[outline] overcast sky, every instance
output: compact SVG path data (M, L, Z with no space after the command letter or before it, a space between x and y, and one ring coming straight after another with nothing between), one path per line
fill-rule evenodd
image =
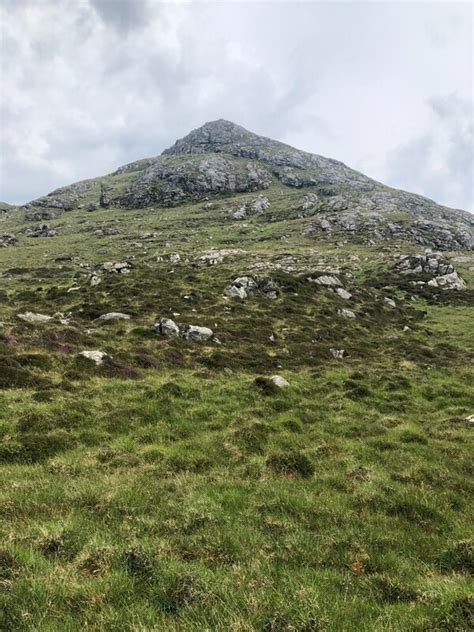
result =
M180 137L209 120L226 118L258 133L341 161L387 184L426 195L446 205L473 210L473 4L449 2L303 2L159 2L155 0L0 0L1 38L0 42L1 154L0 200L21 204L65 184L110 172L120 165L147 156L156 155Z

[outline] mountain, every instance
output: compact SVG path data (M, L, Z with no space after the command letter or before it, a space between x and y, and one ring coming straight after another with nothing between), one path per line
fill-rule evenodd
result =
M208 199L217 200L244 193L264 192L270 203L269 209L262 220L278 217L288 221L311 239L345 239L357 243L374 243L382 241L406 241L443 250L465 249L473 246L474 217L467 212L447 208L421 196L387 187L355 171L338 161L301 151L279 142L255 134L223 119L206 124L191 132L157 157L140 160L123 166L107 176L81 182L58 189L26 205L27 217L36 220L53 218L63 211L104 207L147 209L157 206L167 208ZM286 206L277 211L271 204L283 195L287 195ZM301 202L301 193L310 197Z
M415 195L390 189L332 160L308 154L219 120L197 129L158 156L127 165L110 175L64 187L17 210L0 213L0 631L66 630L291 632L472 630L472 437L474 389L474 253L471 248L471 217Z

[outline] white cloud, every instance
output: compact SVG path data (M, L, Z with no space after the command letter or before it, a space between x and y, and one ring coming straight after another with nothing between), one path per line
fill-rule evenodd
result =
M472 203L466 169L461 168L473 156L460 134L453 130L460 116L458 109L443 117L436 109L454 98L468 114L472 103L472 8L467 4L421 3L175 3L150 0L5 0L0 4L1 120L1 161L0 200L22 203L69 182L113 171L118 165L149 155L155 155L191 129L215 118L228 118L252 130L340 160L389 184L417 191L448 204L465 207ZM403 155L417 155L422 164L402 169Z

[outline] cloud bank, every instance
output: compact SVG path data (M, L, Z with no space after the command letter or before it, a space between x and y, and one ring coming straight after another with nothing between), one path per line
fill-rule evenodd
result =
M472 38L472 5L465 3L272 3L248 2L204 3L158 2L154 0L3 0L0 6L0 100L0 199L13 203L23 203L73 181L110 172L119 165L159 153L190 130L216 118L227 118L253 131L326 156L333 157L385 183L425 195L450 206L473 209Z

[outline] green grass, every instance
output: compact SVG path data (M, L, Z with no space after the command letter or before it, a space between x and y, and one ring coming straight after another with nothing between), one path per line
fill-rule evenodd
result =
M16 214L2 219L1 232L16 232L20 246L2 249L0 365L0 629L37 631L116 630L223 630L269 632L447 630L467 631L474 626L472 511L472 425L465 419L474 412L472 308L467 294L415 291L391 275L392 254L386 249L302 238L303 220L285 219L303 193L280 194L278 188L269 191L275 222L259 216L240 223L225 220L237 199L222 198L208 211L198 204L146 212L115 209L66 213L49 222L60 230L58 238L32 239L19 233L24 226ZM221 292L237 276L249 272L272 276L282 292L278 299L225 300ZM162 338L151 329L155 318L174 314L176 322L211 326L222 343L201 345ZM354 299L349 303L307 281L307 277L334 267ZM129 275L102 274L102 284L92 289L86 280L96 264L127 259L133 266ZM198 267L194 258L212 246L244 250L213 267ZM72 312L70 323L25 324L16 315L26 309L47 314ZM101 368L76 357L82 349L102 349L113 357ZM255 263L277 264L289 252L297 258L294 270L251 271ZM126 311L133 319L106 324L94 320L106 311ZM269 387L269 378L278 372L291 384L282 390ZM93 233L98 226L115 226L118 234L100 238ZM358 318L349 321L336 315L341 306L355 310ZM332 347L347 349L348 357L335 361L328 351ZM181 264L155 260L172 252L181 253ZM461 271L472 288L472 274L467 263ZM383 296L396 297L396 309L386 307ZM72 252L78 260L53 261Z

